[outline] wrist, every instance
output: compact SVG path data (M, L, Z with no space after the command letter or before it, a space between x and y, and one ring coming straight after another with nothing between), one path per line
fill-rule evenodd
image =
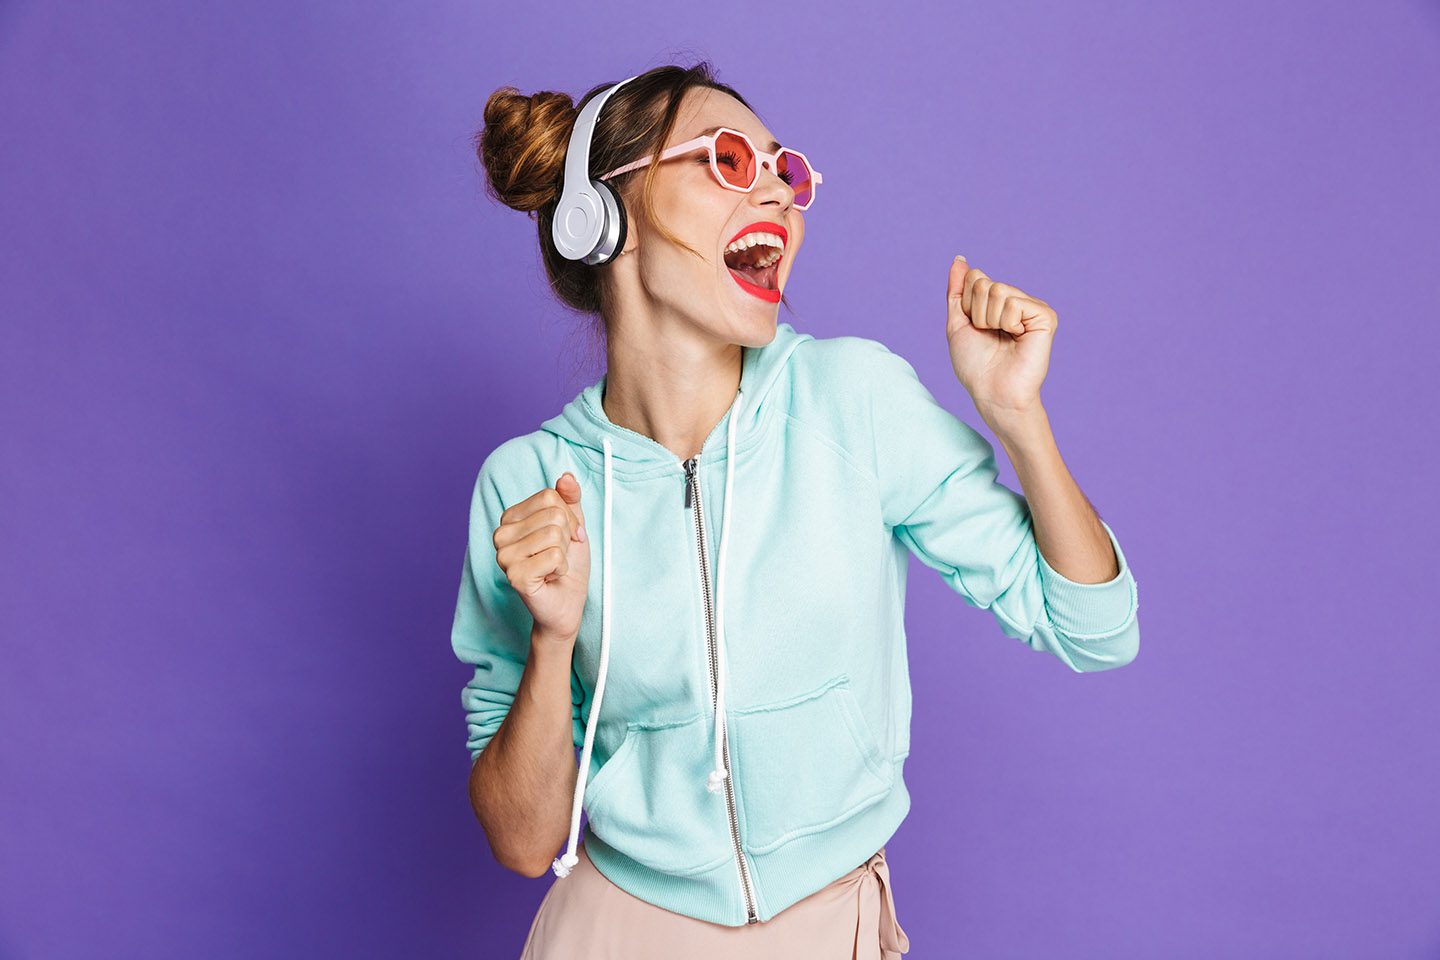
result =
M977 411L987 425L997 437L1004 439L1013 438L1018 441L1029 435L1040 435L1048 428L1048 415L1041 403L1037 400L1033 405L1020 408L1004 407L977 404Z
M531 646L532 652L537 649L546 649L565 648L567 657L569 649L576 643L577 635L573 633L557 632L544 628L537 624L531 627Z

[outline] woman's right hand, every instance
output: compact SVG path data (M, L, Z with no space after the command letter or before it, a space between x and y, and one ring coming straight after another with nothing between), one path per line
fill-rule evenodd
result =
M577 479L568 471L557 482L555 488L542 490L505 510L493 537L497 562L531 613L539 632L559 640L572 641L578 634L587 596L590 561L588 538L583 530L584 518L580 504L581 489Z

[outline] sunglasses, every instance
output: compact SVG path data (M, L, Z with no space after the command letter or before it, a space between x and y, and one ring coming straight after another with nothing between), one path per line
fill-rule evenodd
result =
M763 165L793 188L795 209L804 211L814 202L815 187L823 179L800 152L783 148L772 154L758 151L748 137L740 131L722 127L711 134L695 138L665 150L658 159L663 161L703 146L707 151L711 172L722 187L740 192L751 192L758 181L758 172ZM601 176L602 181L642 167L651 162L651 157L646 157Z

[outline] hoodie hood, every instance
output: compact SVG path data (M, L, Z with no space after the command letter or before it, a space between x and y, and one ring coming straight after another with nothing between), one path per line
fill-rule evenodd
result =
M602 541L601 636L600 664L583 743L572 806L571 826L565 853L553 860L552 871L563 879L578 862L577 849L583 798L586 787L596 723L600 713L609 657L612 553L613 478L641 479L683 468L682 460L656 440L612 423L604 412L601 401L608 373L565 406L560 414L541 425L543 430L569 441L590 469L603 473L603 524L600 535L591 539L591 551L597 538ZM760 348L743 348L741 381L732 405L701 447L707 450L716 433L723 430L726 437L726 480L716 586L716 666L713 729L714 766L703 786L715 794L724 789L730 773L725 764L725 652L724 633L726 566L729 526L734 501L734 468L736 451L759 439L762 420L768 410L765 400L796 347L813 336L797 333L789 323L780 322L774 340Z

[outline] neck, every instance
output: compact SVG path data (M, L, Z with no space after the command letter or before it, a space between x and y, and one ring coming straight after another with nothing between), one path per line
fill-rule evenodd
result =
M744 346L720 342L671 327L668 332L628 337L623 329L614 329L607 348L607 369L601 405L610 422L653 439L682 460L698 455L706 439L731 407L741 382Z

